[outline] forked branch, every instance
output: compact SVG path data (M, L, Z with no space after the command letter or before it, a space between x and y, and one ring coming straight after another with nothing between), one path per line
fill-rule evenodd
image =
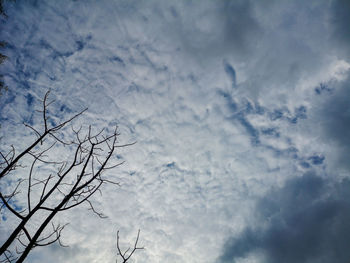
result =
M117 127L109 134L103 129L94 134L90 125L85 135L82 128L76 130L72 127L73 140L63 139L62 129L87 110L86 109L53 127L49 125L48 107L53 101L48 102L49 90L44 97L41 111L43 126L42 132L26 123L25 126L31 129L38 138L21 153L17 155L14 147L6 154L0 152L0 179L19 169L19 160L31 160L31 165L27 166L26 178L20 180L11 192L6 194L0 190L0 212L6 211L16 217L20 221L0 249L0 262L13 262L22 263L32 249L38 246L46 246L56 242L62 245L60 239L61 233L65 226L58 224L54 225L52 221L58 213L69 210L86 203L89 209L101 218L105 217L102 213L97 211L90 199L96 192L100 192L103 184L119 185L118 182L104 178L104 172L119 166L123 162L111 163L116 149L134 144L119 145L116 140L119 135ZM119 231L117 237L117 247L123 262L127 261L136 250L144 248L137 247L139 236L139 230L134 247L128 255L129 250L121 254L119 243ZM57 160L55 149L67 148L72 149L69 159L64 161ZM14 204L20 191L24 199L26 206L21 212ZM31 222L34 218L38 221L35 228ZM48 224L52 224L52 229L47 229ZM41 167L48 167L47 172Z
M119 240L119 229L117 232L117 257L118 255L121 259L121 263L126 263L131 257L135 252L137 250L142 250L145 248L143 247L138 247L139 236L140 234L140 230L138 230L138 233L132 249L132 251L130 247L123 252L122 251L120 247ZM116 260L116 263L118 263L118 257Z

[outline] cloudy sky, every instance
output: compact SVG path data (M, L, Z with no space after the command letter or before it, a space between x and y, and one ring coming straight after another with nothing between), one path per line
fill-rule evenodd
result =
M349 262L350 212L350 2L346 0L274 1L225 0L215 1L106 0L96 1L52 1L18 0L4 4L8 19L1 18L0 38L9 44L1 50L9 59L0 67L9 91L0 97L1 143L2 150L12 143L20 150L33 140L33 134L21 124L24 120L40 128L41 121L36 110L40 109L40 100L49 88L55 102L52 106L52 118L64 120L88 106L88 110L78 121L98 128L119 126L121 143L138 142L118 152L117 158L125 160L124 165L115 169L111 175L121 183L120 187L104 187L102 196L97 196L92 200L109 219L100 219L82 206L56 218L61 223L68 223L62 238L68 249L56 245L34 250L26 261L31 263L44 262L116 262L116 230L120 230L122 245L132 244L138 229L142 229L139 244L147 248L135 254L134 262L275 263L279 262L308 263ZM1 243L15 223L3 215L0 227ZM3 181L1 187L5 189L11 185Z

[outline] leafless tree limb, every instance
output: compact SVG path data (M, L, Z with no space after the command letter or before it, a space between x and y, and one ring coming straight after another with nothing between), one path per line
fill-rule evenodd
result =
M20 180L13 191L6 195L0 191L0 212L4 211L4 209L19 219L19 223L5 242L0 248L0 262L13 262L22 263L32 249L38 246L46 246L56 242L63 246L60 239L62 231L66 225L55 225L52 221L58 213L72 209L84 203L88 204L88 209L103 219L103 213L97 211L90 199L96 192L100 192L103 184L119 185L118 182L103 178L102 174L106 171L120 166L123 162L108 165L112 160L116 149L133 145L134 143L122 145L118 144L117 139L119 135L117 127L109 135L102 129L94 134L90 125L85 135L81 126L78 130L71 128L75 139L69 140L63 139L59 133L66 126L86 111L86 109L66 120L52 127L49 126L48 106L54 102L48 100L50 90L45 94L42 104L42 111L43 131L41 132L28 124L23 124L34 132L37 138L29 147L17 155L14 147L6 154L0 152L0 156L3 160L0 167L0 181L6 176L10 177L12 172L20 168L19 161L24 158L33 160L29 166L27 179ZM53 152L58 146L74 148L69 161L51 160L50 157L55 156ZM20 193L19 189L25 192L26 204L26 209L18 212L18 207L13 206L12 200ZM35 228L29 226L35 215L40 215L40 224ZM139 231L134 248L128 256L120 254L124 261L129 259L134 252L138 249L137 244L139 236ZM48 166L56 171L46 176L41 166ZM14 245L16 256L10 250ZM22 182L26 182L26 187L21 187ZM47 228L48 224L53 225L51 230ZM119 235L119 231L117 241L119 251Z
M77 114L76 114L67 120L53 127L49 128L48 126L47 119L48 121L47 114L47 107L54 101L48 102L47 101L50 91L49 91L45 94L44 98L43 103L43 112L44 132L40 133L36 131L35 129L31 127L31 128L35 130L36 135L38 136L37 140L35 141L15 158L14 159L15 153L15 149L12 145L12 152L13 152L12 156L9 160L5 158L5 161L9 163L8 164L0 173L0 179L2 178L12 170L16 168L16 165L19 160L25 155L29 153L33 148L39 144L40 141L41 145L43 143L43 139L49 135L54 136L57 141L57 137L53 133L57 132L65 126L84 113L87 109L87 108ZM62 143L63 141L58 140ZM1 156L4 157L3 153Z
M145 248L143 247L138 247L139 236L140 234L140 230L138 230L138 233L136 239L134 243L134 245L131 251L129 250L131 249L130 247L126 250L123 253L120 247L119 240L119 229L117 232L117 256L119 256L121 258L121 262L124 263L126 263L131 257L135 252L137 250L142 250ZM116 263L118 263L118 257L116 260ZM129 251L129 255L128 253Z

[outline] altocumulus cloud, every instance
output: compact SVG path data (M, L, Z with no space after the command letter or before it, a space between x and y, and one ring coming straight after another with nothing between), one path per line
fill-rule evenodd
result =
M347 252L339 254L348 235L348 215L349 139L348 134L349 122L349 2L340 0L302 1L123 1L35 1L6 2L7 20L3 20L0 38L9 42L3 52L10 58L1 68L10 91L0 98L1 134L8 142L22 148L33 138L17 125L24 121L40 127L40 116L35 114L38 101L49 87L57 102L50 112L54 120L63 119L89 105L89 110L78 122L108 129L118 122L122 142L138 141L136 145L119 152L117 158L127 163L108 175L121 183L122 188L105 188L104 195L93 199L110 218L99 221L82 208L67 214L57 220L72 222L62 237L71 246L65 250L53 245L50 249L34 250L28 262L43 262L51 254L55 255L51 262L115 262L114 233L118 227L126 240L131 240L139 227L142 231L141 240L147 249L136 256L137 262L251 262L326 262L334 258L341 263ZM0 223L1 242L15 222L8 220Z

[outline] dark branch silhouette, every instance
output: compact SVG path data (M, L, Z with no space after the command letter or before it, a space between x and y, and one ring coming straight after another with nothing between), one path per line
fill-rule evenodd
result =
M118 263L118 257L121 258L121 262L124 263L126 263L131 257L135 252L137 250L141 250L145 248L143 247L138 247L139 236L140 234L140 230L138 230L138 232L132 251L130 247L123 252L122 251L120 247L119 240L119 229L117 232L117 256L116 263Z
M25 124L38 138L18 155L13 145L7 153L0 152L0 181L6 184L8 180L17 174L21 176L25 173L24 179L18 180L12 191L8 193L0 192L0 212L12 214L19 222L0 249L0 263L17 262L23 262L33 248L40 246L47 246L57 241L61 246L61 233L66 225L55 224L53 220L58 213L69 210L86 203L91 211L101 218L105 217L102 213L97 211L90 199L96 192L101 192L102 184L109 184L118 185L118 183L104 177L104 172L109 169L117 167L123 163L113 163L113 156L116 149L134 144L119 145L117 139L119 135L117 127L109 134L102 130L94 134L90 125L84 134L82 127L77 130L71 128L73 139L66 139L62 129L86 111L86 109L73 116L67 120L53 126L49 124L48 107L53 101L48 102L49 92L47 92L42 102L42 110L43 130L39 131L29 124ZM68 148L72 155L65 161L58 160L56 149ZM17 198L25 199L26 207L22 208L16 205ZM25 167L20 163L25 160L31 160L31 164ZM52 228L47 227L50 223Z

